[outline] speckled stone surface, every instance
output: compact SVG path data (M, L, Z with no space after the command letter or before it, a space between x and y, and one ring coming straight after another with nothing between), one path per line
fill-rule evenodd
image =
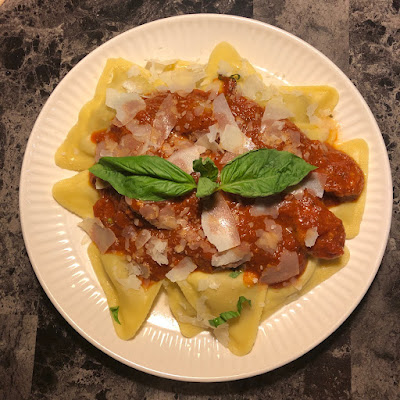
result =
M135 1L113 0L6 0L0 7L0 232L0 399L9 399L237 399L400 399L399 381L400 377L400 278L399 267L400 251L399 180L400 155L398 151L400 132L400 0L394 0L285 0L199 0L141 0ZM199 384L176 382L151 376L127 367L110 358L92 346L69 326L51 304L34 275L23 243L18 210L18 183L25 147L34 122L51 92L70 69L83 57L99 45L118 34L140 24L168 16L200 12L224 13L251 17L280 27L304 39L324 53L346 72L367 101L382 131L393 171L394 203L392 230L380 271L367 294L355 311L339 329L319 346L298 360L273 372L242 381L214 384Z

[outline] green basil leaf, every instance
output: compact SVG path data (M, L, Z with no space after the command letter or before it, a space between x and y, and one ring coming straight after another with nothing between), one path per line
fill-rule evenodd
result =
M240 296L238 300L237 307L238 312L241 313L242 309L243 303L247 302L249 305L250 307L251 305L251 300L250 300L243 296Z
M260 149L251 151L237 157L231 161L222 169L220 190L227 192L238 194L244 197L262 197L267 196L281 192L289 186L299 183L308 173L317 168L291 153L284 151L278 151L274 149Z
M225 323L226 321L224 320L220 317L216 317L216 318L209 320L210 325L216 328L220 325Z
M218 169L215 164L211 159L207 157L207 158L204 159L200 158L198 159L193 161L193 168L195 172L199 172L201 175L201 177L209 178L210 180L215 182L217 180L218 174Z
M109 308L113 318L117 323L121 325L121 323L118 318L119 306L115 307L111 307Z
M239 313L235 311L228 311L220 314L220 318L222 318L225 322L229 320L230 319L236 318L240 316L240 313Z
M242 311L242 309L243 303L247 302L251 308L251 300L250 300L243 296L240 296L237 303L237 312L235 311L229 311L221 313L219 316L213 319L209 320L209 324L214 327L216 328L220 325L227 322L228 320L239 317Z
M114 170L126 174L132 175L147 176L159 179L162 179L179 183L194 183L193 177L185 172L174 164L158 156L143 155L139 156L117 157L103 157L99 160L99 164L110 167Z
M211 320L209 320L210 325L214 327L218 327L220 325L225 323L230 319L236 318L240 316L241 315L237 312L233 311L227 311L229 312L224 312L220 314L220 316L215 318Z
M141 200L158 201L164 200L173 197L179 197L193 190L197 186L193 177L183 171L177 166L162 158L155 156L146 156L126 157L104 157L100 159L98 163L91 167L89 171L98 177L110 183L117 192L128 197Z
M243 272L240 270L236 270L238 271L234 271L229 274L230 277L232 278L236 278Z
M203 197L208 196L215 192L215 191L218 186L219 185L215 182L206 177L200 177L198 183L196 195L199 199Z

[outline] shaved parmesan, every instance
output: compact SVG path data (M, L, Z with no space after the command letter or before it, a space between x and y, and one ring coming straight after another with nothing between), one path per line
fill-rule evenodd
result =
M106 188L111 186L110 185L108 182L101 179L97 177L95 181L95 187L97 190L101 190Z
M150 239L151 238L151 234L149 230L141 230L137 236L135 242L136 248L139 249L143 247Z
M282 282L288 280L293 277L299 274L299 263L298 256L296 252L291 252L285 249L282 253L280 257L280 263L276 266L269 266L263 270L263 272L260 278L261 283L269 284L273 284Z
M150 144L150 140L152 128L149 124L144 124L142 125L137 122L139 121L134 120L126 124L126 128L131 132L134 139L143 144L142 153L146 152Z
M143 85L140 84L136 82L130 80L126 80L122 85L122 86L128 93L132 93L132 92L140 94L143 94Z
M306 112L309 119L310 124L318 125L318 124L322 122L320 118L315 115L315 112L318 106L318 103L312 103L314 104L310 104L307 108L307 110Z
M154 261L160 265L164 264L168 264L167 249L168 240L162 240L158 238L152 237L146 245L146 248L147 252Z
M230 125L226 125L224 131L220 133L220 147L225 150L235 154L241 154L247 151L251 150L255 148L255 146L251 139L241 132L237 125L232 125L228 124Z
M228 62L224 60L220 60L218 66L217 74L218 72L218 74L223 76L228 77L234 74L234 70L231 64Z
M141 280L136 276L140 274L140 270L139 267L135 264L129 263L127 265L127 270L128 274L127 278L120 278L116 277L117 282L126 289L131 289L136 290L140 289L142 283Z
M161 208L159 214L158 220L154 221L154 225L160 229L168 229L168 230L177 228L178 224L174 210L172 206L170 205L166 205L166 206Z
M212 266L216 267L231 268L235 268L250 260L252 256L252 254L247 243L243 243L243 244L235 248L222 252L213 255L211 262Z
M98 144L96 148L95 160L96 162L102 157L110 156L114 156L114 152L115 150L118 146L118 144L112 140L106 139Z
M212 196L204 200L203 205L203 209L201 217L201 222L204 233L208 239L217 249L220 252L236 247L240 244L240 238L234 217L228 205L223 196L219 191Z
M316 227L312 227L314 228L311 228L306 231L305 240L305 245L310 248L310 247L314 246L315 243L319 235Z
M224 94L221 94L213 101L214 115L218 123L218 129L220 133L220 147L225 150L235 154L240 154L253 149L256 148L251 139L246 137L241 131L238 126L226 100Z
M115 157L134 156L139 155L145 153L148 147L148 144L145 145L144 143L136 139L133 135L128 134L121 137L120 143L118 147L114 149L113 154Z
M116 237L114 233L111 229L105 227L99 218L86 218L78 224L89 236L96 245L100 251L103 255L116 240Z
M275 204L268 201L268 199L262 199L264 198L260 199L256 199L255 203L250 207L250 212L249 210L250 215L257 217L258 216L267 215L272 217L273 218L277 218L279 214L279 204Z
M173 98L173 97L170 93L162 102L159 109L156 114L153 124L154 129L158 132L158 136L157 141L159 146L167 139L175 125L177 120L177 114L176 103Z
M175 282L185 280L189 275L192 272L197 268L197 265L193 263L193 262L190 257L186 257L183 259L174 267L166 274L166 276L171 282Z
M327 175L313 171L299 184L295 186L291 192L297 199L301 199L305 190L307 190L317 197L322 198L324 193L324 187L327 179Z
M134 65L128 70L127 74L128 78L139 76L143 75L142 74L142 71L140 67L136 65Z
M258 75L253 74L243 79L241 78L238 83L238 87L242 95L252 100L261 102L268 101L278 90L273 86L266 86Z
M136 93L122 93L109 87L106 91L106 104L107 106L116 110L116 117L121 123L121 124L125 125L135 117L138 112L145 109L146 105L143 99Z
M282 97L278 96L280 97L275 97L270 100L266 105L262 119L261 126L261 132L263 132L267 127L271 125L271 121L275 121L289 118L295 116L285 105Z
M216 153L222 151L222 149L218 143L216 141L218 130L218 129L216 124L209 127L209 132L204 134L197 140L196 145L204 147Z
M116 278L119 283L126 289L131 289L136 290L140 289L142 281L141 283L141 281L137 276L132 274L133 275L128 275L128 277L126 278Z
M278 243L279 243L279 239L278 235L274 232L262 232L262 233L259 239L255 242L256 246L269 253L273 253L276 251Z
M235 119L232 113L226 100L225 96L222 92L213 102L214 115L217 120L220 132L224 130L226 125L230 125L237 126Z
M171 92L184 91L188 93L195 89L198 82L206 76L204 68L196 68L192 66L191 67L179 68L173 70L162 72L159 76L162 81L166 84L168 88Z
M181 149L173 153L167 160L181 168L184 171L189 174L194 172L193 167L193 161L199 158L200 156L206 149L205 147L196 145L194 145L187 148Z

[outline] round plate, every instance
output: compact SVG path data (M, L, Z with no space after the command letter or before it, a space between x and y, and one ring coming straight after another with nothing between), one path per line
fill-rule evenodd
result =
M222 381L248 377L275 369L297 358L314 347L331 334L350 314L367 291L379 267L387 240L391 220L392 190L390 170L384 143L378 127L367 105L351 82L333 63L311 46L294 36L274 27L252 20L231 16L202 14L176 17L156 21L130 30L105 43L82 60L62 81L54 91L41 112L32 131L27 147L22 170L20 189L20 206L23 234L30 259L39 280L50 299L66 320L85 338L107 354L128 365L152 374L179 380L196 381ZM352 257L346 267L297 301L286 306L261 324L255 345L251 353L243 357L234 356L207 333L203 333L189 340L183 337L169 311L165 296L160 296L148 320L132 341L121 341L113 330L106 301L87 256L83 233L77 226L79 219L62 208L53 199L51 193L53 184L61 179L72 176L73 172L60 169L54 163L54 153L76 121L80 108L93 96L96 84L107 59L111 57L123 57L142 65L149 59L183 59L206 62L212 49L221 41L229 41L241 54L273 80L278 79L288 84L301 85L324 84L333 86L339 91L340 99L334 115L341 125L343 140L361 137L368 142L370 151L367 201L359 236L347 243Z

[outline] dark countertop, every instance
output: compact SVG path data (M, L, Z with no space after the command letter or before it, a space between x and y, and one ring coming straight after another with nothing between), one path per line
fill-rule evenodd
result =
M400 248L398 171L400 166L398 147L400 131L400 0L291 0L250 1L220 0L216 1L144 0L6 0L0 8L0 199L0 399L192 399L351 399L397 399L400 395L399 381L400 377L400 305L399 270ZM251 17L280 27L304 39L327 55L349 76L367 101L381 129L388 151L394 179L394 208L392 228L386 252L379 272L367 294L355 311L337 331L315 349L296 361L270 373L232 383L202 384L176 382L148 375L125 366L102 353L75 332L54 308L37 281L26 252L21 232L18 207L18 183L25 147L34 122L53 89L77 62L96 47L119 33L152 20L174 15L201 12L224 13Z

